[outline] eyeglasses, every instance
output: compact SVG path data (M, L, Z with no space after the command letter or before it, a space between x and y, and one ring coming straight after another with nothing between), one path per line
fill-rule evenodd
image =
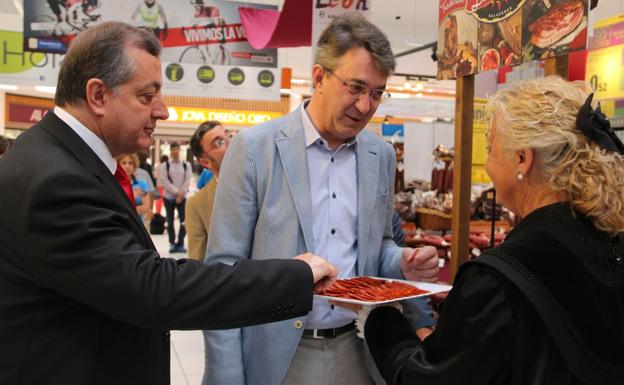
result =
M216 149L220 149L226 145L231 140L234 135L234 132L227 131L226 130L224 138L223 136L219 136L213 139L211 143L210 144L210 149L209 149L204 153L208 153Z
M214 149L219 149L225 145L229 140L229 138L219 137L217 138L215 138L211 143L211 150Z
M372 89L365 85L356 82L343 80L330 70L326 68L324 68L329 74L333 76L343 84L347 89L350 94L359 98L362 95L370 94L370 98L373 103L379 104L383 103L389 99L392 95L385 89Z

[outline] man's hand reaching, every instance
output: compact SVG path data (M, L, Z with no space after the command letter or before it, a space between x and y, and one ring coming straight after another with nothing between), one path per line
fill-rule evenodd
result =
M312 271L314 279L314 293L321 293L335 282L337 278L337 270L335 266L324 259L311 253L304 253L293 258L306 262L310 267Z
M439 261L437 250L431 246L423 246L425 247L415 249L409 248L404 248L402 254L400 267L403 274L406 279L415 281L434 282L438 281Z

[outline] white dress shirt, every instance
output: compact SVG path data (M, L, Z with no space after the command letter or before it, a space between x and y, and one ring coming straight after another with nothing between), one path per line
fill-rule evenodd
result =
M313 219L314 248L311 252L328 260L338 268L340 279L351 277L356 275L357 247L357 173L356 150L357 141L355 137L332 151L326 141L321 138L305 108L302 108L302 119L305 135L305 141L310 185ZM314 301L312 312L308 316L306 328L311 329L335 328L350 323L355 317L354 312L338 307L332 308L326 299L316 299Z
M110 171L114 176L117 166L117 162L111 153L104 141L96 135L73 116L59 106L54 106L54 114L71 128L88 146L98 157Z

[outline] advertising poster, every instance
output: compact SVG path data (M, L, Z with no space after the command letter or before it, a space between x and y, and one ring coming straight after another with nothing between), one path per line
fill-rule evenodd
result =
M24 50L51 53L64 53L71 40L81 31L99 22L102 18L102 0L23 0L24 17L23 15L24 26L23 30L24 36Z
M519 64L566 54L575 51L585 49L587 42L587 17L589 6L588 0L440 0L439 5L438 64L438 79L448 79L496 69L505 66L514 66Z
M609 99L624 98L624 77L622 73L622 68L624 65L624 45L618 45L589 51L586 69L586 79L591 85L595 92L595 99L600 100Z
M458 76L463 76L477 73L478 67L477 49L478 45L477 35L478 31L478 23L477 19L465 11L466 4L466 0L440 0L439 5L439 24L437 53L438 59L438 79L452 79Z
M327 27L334 17L341 15L348 12L358 12L368 19L371 12L371 4L373 0L344 0L340 1L334 0L313 0L312 3L313 8L312 15L312 32L311 43L314 53L321 32Z
M115 20L124 22L151 30L159 39L163 47L161 58L163 65L164 94L171 95L235 98L257 100L279 100L280 77L277 62L277 49L253 49L247 41L247 33L240 22L238 7L243 6L267 9L277 9L273 6L215 0L44 0L24 1L24 50L61 54L65 52L69 43L77 33L102 21Z
M24 51L22 44L22 32L0 30L0 59L0 84L44 86L56 86L57 77L60 65L63 55L58 54L44 53Z
M593 37L590 37L589 44L589 50L604 48L616 45L624 44L624 14L620 14L606 19L600 20L594 23Z
M566 54L573 51L585 49L587 42L587 25L589 4L587 0L526 0L523 11L523 34L522 38L523 54L523 62L543 59Z
M479 72L492 70L505 66L513 66L521 63L522 55L522 6L526 0L510 0L506 1L482 2L469 2L467 9L479 22L478 32Z
M204 64L175 62L171 63L163 62L163 93L169 95L190 96L255 100L280 100L280 76L278 69L257 67L205 65Z
M485 133L487 129L487 122L486 109L487 99L481 98L474 98L474 105L473 126L472 145L472 166L471 179L472 183L479 184L492 183L485 169L485 164L487 160L487 139Z
M223 0L74 0L32 0L24 2L24 50L64 53L69 42L79 32L102 21L115 20L150 29L160 40L164 48L162 60L169 62L185 62L203 64L272 67L277 67L277 49L254 50L247 42L246 32L240 22L238 7L243 6L265 9L277 9L273 6L244 3L236 3Z

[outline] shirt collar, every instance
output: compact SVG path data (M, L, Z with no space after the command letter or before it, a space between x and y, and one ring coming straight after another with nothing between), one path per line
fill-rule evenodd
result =
M305 137L305 143L306 149L315 143L320 145L329 150L331 150L328 145L326 141L322 139L316 127L312 121L306 109L310 101L310 99L303 101L301 108L302 121ZM357 142L357 136L350 139L338 148L344 147L342 146L349 147L354 146Z
M77 119L59 106L55 106L54 111L55 115L64 122L85 142L104 164L113 175L115 173L117 166L117 162L113 157L105 142L85 126Z

